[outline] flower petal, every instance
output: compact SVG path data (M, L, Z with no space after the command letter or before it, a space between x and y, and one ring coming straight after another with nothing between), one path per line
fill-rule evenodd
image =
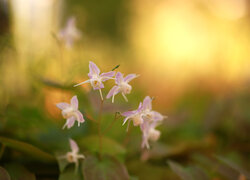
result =
M127 117L135 114L137 112L135 111L126 111L128 112L123 112L122 115L123 116Z
M83 123L85 120L81 112L79 111L76 112L77 117L77 121L81 123Z
M119 87L117 86L113 86L111 90L109 92L106 97L108 99L114 95L116 95L119 91Z
M117 72L115 79L116 84L121 84L119 83L123 82L123 74L119 72Z
M91 61L89 61L89 75L97 74L98 76L100 74L100 70L97 66L96 64Z
M74 116L69 117L66 121L66 122L63 127L63 129L67 126L68 129L72 127L73 127L74 123L76 119L76 117Z
M71 105L76 111L78 108L78 100L76 95L72 97L71 100Z
M61 102L63 103L60 103L56 104L57 107L62 110L69 107L70 105L67 103Z
M145 110L146 109L151 110L152 108L152 99L148 96L146 96L143 101L143 109Z
M75 141L71 139L69 139L70 145L72 152L76 152L76 154L79 150L79 148Z
M135 78L139 76L135 74L131 74L127 75L124 79L124 81L128 83L129 82Z
M114 71L110 71L110 72L103 73L100 75L102 78L102 80L103 82L112 78L115 74L115 72Z
M154 120L157 121L162 121L164 118L164 116L158 112L154 111L152 111L153 117Z

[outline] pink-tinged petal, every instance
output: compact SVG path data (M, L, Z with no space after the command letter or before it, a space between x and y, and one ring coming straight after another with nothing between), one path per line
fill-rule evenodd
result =
M124 120L122 125L124 125L127 121L129 118L130 117L126 117Z
M78 152L79 150L79 148L75 141L71 139L69 139L70 145L72 152Z
M156 121L162 121L164 118L164 116L158 112L154 111L152 111L153 115L153 119Z
M135 111L126 111L128 112L123 112L122 115L123 116L127 117L135 114L137 112Z
M91 75L95 74L99 75L100 74L100 70L97 66L96 64L91 61L89 61L89 74Z
M119 83L123 82L123 74L119 72L117 72L115 79L116 84L121 84Z
M103 82L112 78L115 74L115 72L114 71L110 71L110 72L103 73L100 75L102 78L102 80Z
M140 103L138 107L137 112L141 112L143 109L143 105L140 101Z
M144 99L143 104L143 109L146 109L151 110L152 108L152 99L148 96L147 95Z
M81 112L79 111L76 112L77 117L77 121L81 123L83 123L85 120Z
M69 107L70 105L67 103L59 103L55 105L59 108L59 109L64 110L64 109Z
M111 90L109 92L106 97L108 99L114 95L116 95L119 91L119 87L117 86L113 86Z
M68 129L72 127L73 127L74 123L76 119L76 117L74 116L69 117L66 121L66 122L63 127L63 129L67 126Z
M71 105L76 111L78 108L78 101L77 96L73 96L71 100Z
M124 79L124 81L128 83L129 82L138 76L135 74L131 74L127 75Z

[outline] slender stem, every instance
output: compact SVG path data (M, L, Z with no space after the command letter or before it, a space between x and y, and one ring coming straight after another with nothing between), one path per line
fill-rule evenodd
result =
M98 128L99 142L99 155L100 161L102 158L102 140L101 125L102 114L103 108L103 102L105 101L101 100L100 109L99 113Z
M105 129L104 133L105 133L110 130L116 121L117 119L121 117L120 113L119 112L115 112L115 115L113 120L109 126ZM120 116L118 116L119 114Z

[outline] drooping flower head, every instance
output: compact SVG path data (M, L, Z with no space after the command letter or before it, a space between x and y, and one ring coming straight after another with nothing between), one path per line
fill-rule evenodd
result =
M108 81L106 80L112 79L116 72L112 71L100 74L100 70L97 66L96 64L91 61L89 63L89 74L88 72L89 79L85 81L78 84L74 85L74 87L81 85L85 83L90 83L94 90L99 90L102 100L103 100L101 89L105 87L104 86L103 82Z
M140 104L137 110L125 112L121 114L126 117L125 118L123 124L124 125L129 119L129 123L132 120L134 124L134 126L136 126L140 125L140 128L142 132L142 148L146 147L149 148L149 144L148 142L149 140L153 141L157 141L159 139L160 135L160 131L159 131L155 129L162 121L165 117L158 112L152 110L152 99L148 96L144 98L143 103L140 103Z
M77 171L79 164L78 160L80 159L84 159L86 157L82 154L78 154L79 150L79 148L75 141L71 139L69 139L69 143L70 145L71 151L66 153L66 155L60 157L61 159L65 159L70 163L75 163L75 168L76 168L75 170Z
M67 126L68 129L72 127L76 121L78 122L78 126L80 126L80 123L83 123L85 121L82 114L78 109L78 101L77 96L73 96L70 104L63 102L56 104L57 107L62 110L62 116L66 119L66 123L64 124L63 129Z
M126 94L130 94L131 90L132 90L132 86L129 84L128 83L135 78L139 76L135 74L130 74L128 75L124 78L122 73L118 72L117 73L115 79L115 81L116 85L112 87L112 88L107 95L106 99L107 98L108 100L111 96L112 98L112 102L113 104L115 95L119 93L120 91L122 95L127 102L128 100L126 96Z
M76 40L80 39L81 35L81 33L76 27L75 19L76 18L72 17L68 19L66 25L58 34L58 38L66 44L64 45L68 48L71 48L75 40Z

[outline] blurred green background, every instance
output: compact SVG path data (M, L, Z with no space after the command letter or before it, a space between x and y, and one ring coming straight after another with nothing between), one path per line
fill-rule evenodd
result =
M62 0L14 0L10 1L0 0L0 120L1 164L10 172L14 169L12 163L17 163L23 166L38 179L53 179L58 177L59 171L56 163L48 157L41 158L39 154L34 153L25 145L19 145L3 138L8 138L28 143L50 154L67 151L69 136L77 141L83 153L94 153L98 151L97 126L88 117L83 125L67 130L60 130L65 122L55 104L59 102L68 102L73 95L78 95L81 112L94 118L98 118L99 94L87 84L74 89L72 84L87 80L88 64L90 60L96 63L102 71L109 71L119 64L118 70L126 74L135 73L142 75L131 82L133 89L127 104L120 95L116 97L116 104L105 101L102 128L105 138L104 152L115 157L126 166L131 179L186 179L190 178L197 179L248 179L250 167L250 84L250 56L249 51L250 43L249 2L245 0L173 0L161 1L137 0L133 1L117 0L98 1ZM153 108L168 117L159 128L162 134L160 140L152 145L150 151L140 150L141 134L139 128L132 127L128 134L120 118L114 123L111 130L106 130L112 122L115 113L135 109L146 95L154 97ZM75 42L71 49L67 49L56 39L56 34L65 26L67 19L72 16L76 17L76 25L82 34L81 39ZM108 81L103 92L106 95L113 84Z

